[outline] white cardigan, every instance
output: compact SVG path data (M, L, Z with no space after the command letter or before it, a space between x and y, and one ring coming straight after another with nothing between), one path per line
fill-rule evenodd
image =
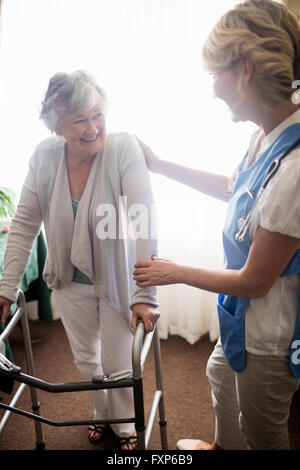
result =
M96 156L82 197L78 206L75 222L73 212L65 158L65 138L55 136L48 138L38 145L30 161L29 170L23 188L17 210L10 229L5 257L5 264L0 286L0 295L13 301L17 298L19 285L24 273L33 242L43 222L48 246L48 254L43 276L50 289L57 289L71 283L75 266L90 278L95 286L97 295L104 298L117 310L131 317L130 307L137 303L146 303L158 306L155 287L138 288L133 280L133 271L136 260L143 259L150 259L152 255L157 255L157 245L152 218L153 200L149 176L142 152L135 138L127 133L109 134L102 149ZM123 235L119 238L119 231L129 219L124 207L118 205L126 200L128 209L134 204L142 204L148 215L147 222L147 237L136 239L126 236L126 223ZM100 211L105 217L104 206L100 204L107 204L110 209L115 208L116 220L116 238L109 237L101 240L97 234L97 226L101 220Z

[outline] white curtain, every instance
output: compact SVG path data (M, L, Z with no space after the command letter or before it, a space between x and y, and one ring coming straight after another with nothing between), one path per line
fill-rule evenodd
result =
M28 160L37 142L49 135L38 118L39 106L51 75L58 71L87 70L96 76L110 99L108 126L111 131L126 131L137 135L154 149L161 157L192 167L214 172L230 174L245 152L253 127L245 123L233 124L229 113L222 103L213 99L210 76L201 69L200 53L202 44L210 29L223 12L235 4L235 0L211 0L207 2L193 0L4 0L1 13L0 103L1 163L0 184L12 188L18 195L27 170ZM151 175L155 198L159 208L159 255L183 264L197 266L220 267L222 263L221 232L226 208L224 204L158 175ZM161 313L160 336L167 339L168 334L179 334L192 344L207 332L213 341L219 336L216 309L216 295L181 285L159 288L160 309Z

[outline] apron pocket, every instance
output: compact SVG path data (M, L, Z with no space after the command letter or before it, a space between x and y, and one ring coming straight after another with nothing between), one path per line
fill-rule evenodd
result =
M231 368L237 372L239 372L244 369L246 361L245 341L244 320L244 316L239 314L239 307L233 316L221 303L224 297L219 295L219 300L217 306L220 325L221 342L225 357ZM248 299L240 299L244 301Z

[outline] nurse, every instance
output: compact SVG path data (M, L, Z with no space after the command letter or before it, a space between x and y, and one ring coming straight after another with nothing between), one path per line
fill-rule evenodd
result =
M182 266L165 259L141 260L135 265L134 278L139 287L182 283L219 294L217 307L221 334L207 365L207 375L210 382L215 419L215 437L212 444L196 439L182 439L177 444L178 449L289 449L288 420L292 396L299 386L300 368L300 128L300 111L294 85L300 77L300 26L296 19L282 4L269 0L249 0L236 6L222 17L213 29L204 45L203 56L205 66L213 75L215 95L226 102L230 109L234 121L252 121L259 127L251 139L249 149L232 178L189 169L155 157L149 147L141 143L150 170L167 176L217 198L228 201L228 209L223 235L224 269L205 269ZM258 200L257 195L267 177L271 164L282 157L281 164ZM252 209L249 227L240 241L236 235Z

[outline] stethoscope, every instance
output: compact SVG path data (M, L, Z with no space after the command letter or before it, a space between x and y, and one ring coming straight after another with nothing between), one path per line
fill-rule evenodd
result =
M250 224L251 218L256 206L264 191L267 187L272 179L278 171L282 162L284 158L286 158L289 153L296 148L299 143L300 145L300 138L298 138L294 144L280 157L274 160L271 165L268 171L267 176L262 185L259 191L251 209L246 217L244 219L243 217L238 220L238 225L239 231L235 234L236 241L243 242L248 229ZM248 204L249 198L254 198L254 196L249 189L247 189L248 197L246 205L245 212Z

